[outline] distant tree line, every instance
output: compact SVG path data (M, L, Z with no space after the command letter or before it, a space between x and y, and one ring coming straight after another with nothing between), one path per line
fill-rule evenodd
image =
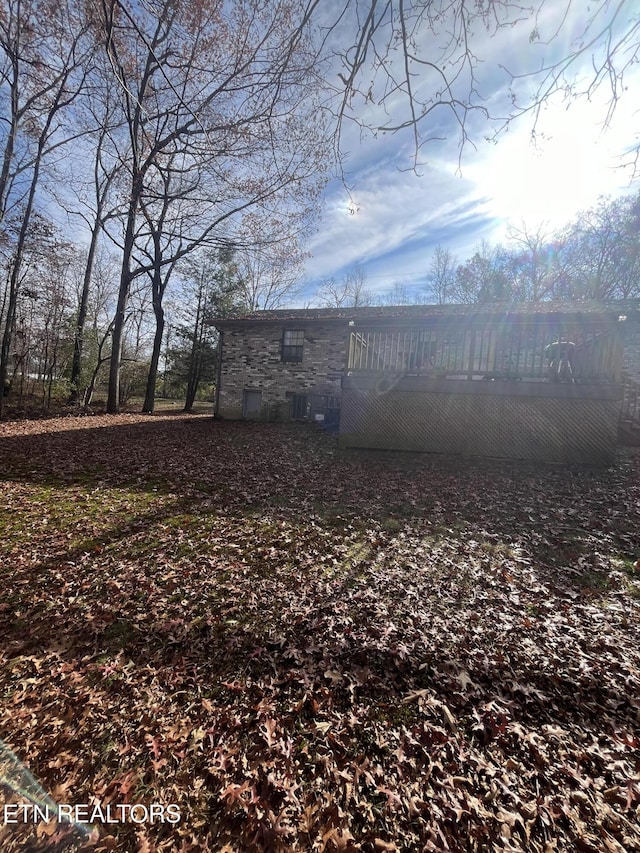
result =
M595 206L581 213L561 230L554 232L544 225L533 229L524 224L510 227L505 244L492 245L484 240L469 258L460 263L449 248L441 245L436 247L422 284L411 287L400 281L388 289L375 291L367 285L365 271L359 266L339 280L329 279L321 284L314 295L313 304L333 307L387 305L506 302L575 301L593 300L601 302L640 298L640 195L631 194L614 199L602 196Z

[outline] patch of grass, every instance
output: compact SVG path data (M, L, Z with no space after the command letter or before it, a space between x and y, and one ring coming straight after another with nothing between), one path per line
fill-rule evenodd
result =
M638 568L638 562L635 558L631 558L624 554L611 555L609 561L612 568L615 572L622 576L622 586L626 594L631 598L635 600L640 599L640 568Z
M591 590L599 592L604 592L610 589L611 585L611 582L607 574L595 571L587 570L578 576L578 581L585 590Z
M390 516L382 519L381 518L380 525L383 530L390 533L397 533L404 529L406 525L406 520L402 518L394 516Z
M630 578L634 580L640 579L640 569L637 568L638 561L625 555L620 555L611 558L611 563L614 568L625 573Z
M371 718L386 724L391 728L397 728L404 727L409 729L421 720L422 716L417 702L400 702L394 703L375 705L370 712Z
M154 410L154 415L173 414L179 414L183 413L184 405L184 399L178 399L157 397L155 401ZM204 414L213 415L214 400L206 401L196 400L190 414ZM132 397L124 407L124 411L130 411L136 413L140 412L144 401L144 397Z
M0 514L1 545L5 548L31 544L36 537L48 538L53 545L56 537L66 549L90 552L104 548L115 535L120 539L123 528L136 523L149 508L158 504L158 496L138 489L107 488L87 490L84 486L70 485L65 487L45 485L29 485L22 496L22 509L20 513ZM117 519L117 529L113 524Z
M113 622L106 627L102 635L99 639L99 644L103 646L107 645L116 650L121 650L136 640L139 635L138 629L129 622L125 620Z
M373 549L370 543L365 541L356 541L350 545L343 560L343 564L346 568L348 566L353 568L369 560L373 552Z
M484 540L480 542L480 548L482 552L492 557L507 559L514 559L516 555L512 547L506 543L500 542L493 542L489 540Z

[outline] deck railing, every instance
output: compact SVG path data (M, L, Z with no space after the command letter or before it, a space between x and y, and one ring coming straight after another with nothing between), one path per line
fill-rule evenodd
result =
M555 322L484 326L417 327L379 330L375 328L352 331L350 338L348 368L349 372L371 372L467 379L544 381L551 378L592 383L620 383L621 341L614 327L583 327Z
M640 427L640 382L627 375L623 376L623 386L621 410L620 420L636 427Z

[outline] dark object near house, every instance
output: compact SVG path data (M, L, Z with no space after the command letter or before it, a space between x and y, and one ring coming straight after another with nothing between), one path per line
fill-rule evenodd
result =
M556 382L574 382L573 361L576 348L576 344L570 341L560 340L547 345L545 348L545 355L549 363L548 375L550 380Z

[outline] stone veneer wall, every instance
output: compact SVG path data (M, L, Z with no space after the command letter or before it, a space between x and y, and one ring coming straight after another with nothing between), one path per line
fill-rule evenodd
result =
M281 355L283 324L245 326L224 331L217 411L218 415L231 419L242 418L243 392L249 390L262 392L262 417L266 419L288 418L290 398L286 395L292 393L340 396L342 374L345 368L348 334L343 327L329 325L305 327L303 323L295 326L289 323L287 329L305 331L302 363L282 362Z

